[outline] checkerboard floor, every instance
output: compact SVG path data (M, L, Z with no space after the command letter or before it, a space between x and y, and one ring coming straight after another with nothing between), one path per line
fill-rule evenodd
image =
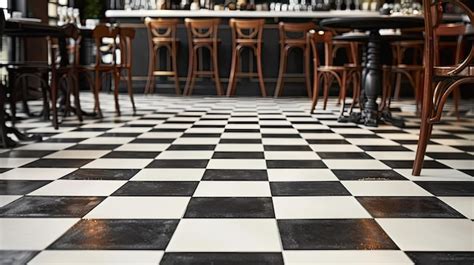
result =
M310 101L304 97L287 99L137 96L138 115L131 116L130 104L125 97L121 103L123 116L115 118L112 96L104 94L101 98L105 116L103 120L88 119L80 125L74 116L66 119L57 132L50 123L30 118L19 124L20 129L45 136L44 142L26 144L0 152L0 263L61 264L212 264L336 264L474 264L474 117L468 116L460 121L447 117L434 130L427 154L423 176L413 177L410 173L417 143L418 121L409 102L398 102L396 114L406 118L407 127L402 129L388 125L373 128L337 122L338 108L333 100L327 111L318 109L314 115L309 114ZM84 94L81 99L85 109L89 111L92 104L90 95Z

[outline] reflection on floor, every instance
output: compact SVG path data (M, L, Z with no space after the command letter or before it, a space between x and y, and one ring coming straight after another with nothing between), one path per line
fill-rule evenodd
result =
M422 177L411 177L410 170L417 142L418 122L410 107L394 113L407 118L407 128L401 129L387 125L371 128L337 122L337 106L332 101L328 111L318 110L313 116L308 113L309 101L304 98L287 99L166 97L162 96L137 97L138 115L132 117L128 101L122 101L122 117L114 117L112 96L103 94L102 99L106 119L98 120L89 119L80 125L74 117L68 118L56 132L47 121L27 120L19 124L22 129L45 136L45 142L28 144L0 152L0 263L12 262L37 264L66 263L155 264L233 264L414 264L472 264L474 247L474 125L472 117L459 121L446 117L443 123L435 126ZM92 98L84 93L82 100L86 110L92 107Z

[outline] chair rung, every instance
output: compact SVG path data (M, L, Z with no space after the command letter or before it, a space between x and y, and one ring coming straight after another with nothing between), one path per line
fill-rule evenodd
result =
M171 71L154 71L153 74L155 76L174 76L175 74L175 72Z
M243 72L239 72L235 74L237 75L235 76L242 77L257 77L258 75L258 73L253 73Z
M197 71L196 70L195 75L199 75L201 76L205 75L212 76L214 73L211 71Z

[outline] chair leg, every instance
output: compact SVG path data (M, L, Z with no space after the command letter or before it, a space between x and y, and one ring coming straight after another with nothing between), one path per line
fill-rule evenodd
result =
M280 50L280 57L279 72L276 86L274 94L275 99L276 98L280 96L281 96L284 79L284 75L286 71L287 58L288 54L286 49L283 46Z
M99 93L101 85L101 81L100 77L101 75L100 71L95 71L95 86L93 87L93 91L95 103L94 111L96 112L99 118L102 118L103 116L101 111L99 97Z
M212 54L214 78L215 83L217 92L216 90L218 96L222 96L223 95L223 91L221 85L219 74L218 59L218 47L213 47L212 50Z
M267 95L264 82L263 75L262 65L261 56L261 51L259 48L257 51L256 57L257 55L257 70L259 82L261 93L262 97L266 97Z
M327 106L330 85L331 85L333 80L332 76L330 77L326 77L325 80L324 84L323 99L324 101L323 106L323 110L326 110Z
M136 112L136 108L134 98L134 94L132 82L132 76L131 69L127 69L127 87L129 96L132 104L133 111L134 115Z
M236 48L233 52L231 66L230 74L227 91L227 97L234 95L235 85L235 80L237 71L238 63L238 54L239 52Z
M314 113L314 110L317 104L319 94L320 78L320 74L315 71L314 76L313 91L313 95L311 108L310 113Z
M80 103L80 99L79 82L77 76L77 74L75 74L71 77L72 79L74 98L74 105L76 110L76 114L78 118L78 119L81 123L83 120L82 113L82 109Z
M154 52L149 54L149 58L148 75L147 82L145 87L144 94L150 94L151 92L151 87L153 77L154 79L153 71L154 73L155 63L155 57ZM151 48L150 51L152 51ZM154 51L154 48L153 50Z
M192 95L194 89L195 83L197 77L198 65L198 51L196 50L194 50L193 60L192 69L193 67L191 79L189 87L188 95Z
M58 79L57 81L56 77L53 77L51 81L51 87L50 85L51 94L50 92L51 101L52 119L53 128L58 129L58 118L57 101L58 83Z
M344 70L342 74L342 80L340 95L341 93L341 98L340 115L341 117L344 116L345 108L347 83L348 75L347 71Z
M118 99L119 93L119 88L121 76L121 71L119 70L115 71L112 72L112 73L114 81L114 95L115 107L117 116L121 116L121 113L119 103L119 97Z
M310 67L310 50L309 46L305 48L304 53L304 67L305 81L307 92L308 97L311 98L312 96L311 82Z

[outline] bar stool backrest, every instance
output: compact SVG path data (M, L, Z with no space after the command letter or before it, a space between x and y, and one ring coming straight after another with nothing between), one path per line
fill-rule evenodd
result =
M191 41L194 39L211 39L217 43L218 37L218 27L220 23L220 19L193 19L185 18L185 25L187 29L188 35L189 40Z
M280 40L283 44L287 39L296 40L306 40L307 38L307 34L310 30L315 29L315 24L311 22L303 23L294 23L280 22L279 25Z
M135 29L131 28L121 28L123 27L119 28L119 46L118 44L120 51L120 66L127 68L130 68L132 64L132 42L135 37Z
M160 39L175 40L176 38L176 31L179 20L177 19L156 19L146 18L145 23L148 29L150 40L156 39Z
M116 39L118 36L119 31L118 28L112 27L105 25L98 25L93 31L92 35L95 41L96 51L96 66L114 66L116 62L116 48L117 46ZM110 62L103 61L104 55L112 58Z
M308 34L309 41L313 55L315 66L321 66L320 59L318 49L319 44L324 44L325 60L324 66L333 66L333 58L332 53L333 55L332 48L333 50L332 43L333 33L329 31L317 30L310 30Z
M60 39L56 38L48 38L48 42L50 47L50 58L52 71L56 71L59 67L68 65L76 68L79 64L80 56L80 43L82 38L80 30L75 24L67 24L61 27L62 31L64 34L64 38ZM63 45L59 45L61 41L67 42Z
M262 19L249 20L237 19L230 19L229 24L232 30L232 34L234 43L245 42L249 40L253 40L259 44L262 42L263 32L263 26L266 20Z

